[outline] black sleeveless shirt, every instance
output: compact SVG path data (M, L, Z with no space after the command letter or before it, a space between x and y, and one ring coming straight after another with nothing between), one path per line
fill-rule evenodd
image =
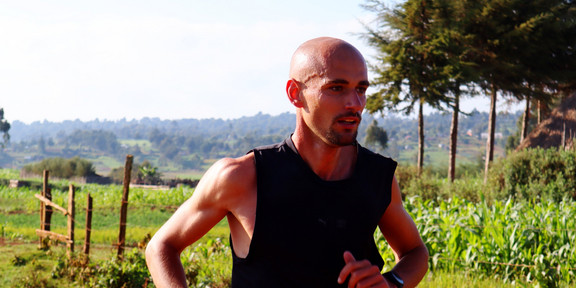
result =
M358 259L367 259L382 269L383 261L374 241L373 234L381 217L390 203L392 178L397 165L395 161L372 152L358 145L358 156L355 170L350 178L338 181L324 181L315 174L299 155L290 137L281 143L257 148L253 150L257 174L257 205L254 231L247 258L240 258L233 254L232 288L323 287L340 287L337 282L339 273L344 266L343 253L348 250Z

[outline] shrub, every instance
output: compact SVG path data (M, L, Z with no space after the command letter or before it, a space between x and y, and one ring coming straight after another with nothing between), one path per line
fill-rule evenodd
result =
M553 148L547 149L535 148L512 153L506 158L494 163L490 170L488 181L491 192L495 194L497 198L503 199L508 197L512 197L518 199L550 199L556 202L560 201L566 197L576 198L576 151L559 151Z
M57 157L55 158L49 158L45 159L40 162L24 166L23 169L25 172L39 175L42 175L44 170L49 170L51 176L59 178L66 178L90 176L96 176L94 165L88 160L77 157L66 159Z
M136 248L125 255L124 261L119 261L116 257L104 263L96 269L95 275L97 275L92 286L90 287L115 287L119 288L124 287L146 287L150 282L150 275L144 257L140 251Z

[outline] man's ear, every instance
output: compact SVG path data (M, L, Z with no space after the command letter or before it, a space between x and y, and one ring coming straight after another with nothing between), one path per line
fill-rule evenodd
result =
M287 80L286 88L286 92L288 97L290 101L294 106L298 108L302 108L303 106L300 96L300 88L299 84L296 80L292 79Z

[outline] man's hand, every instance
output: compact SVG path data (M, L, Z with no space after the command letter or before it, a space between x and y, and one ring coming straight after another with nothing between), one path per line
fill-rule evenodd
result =
M376 265L372 265L368 260L357 261L349 251L345 251L343 256L346 264L340 273L338 280L338 284L343 284L349 276L348 288L376 287L374 288L388 288L390 287L384 277L381 275L380 270Z

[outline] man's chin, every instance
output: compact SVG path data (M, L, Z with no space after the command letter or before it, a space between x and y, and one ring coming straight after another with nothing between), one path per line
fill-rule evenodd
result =
M328 139L327 139L329 143L335 146L343 147L352 145L356 143L357 132L353 132L355 133L347 134L348 135L340 134L337 135L333 134L329 135Z

